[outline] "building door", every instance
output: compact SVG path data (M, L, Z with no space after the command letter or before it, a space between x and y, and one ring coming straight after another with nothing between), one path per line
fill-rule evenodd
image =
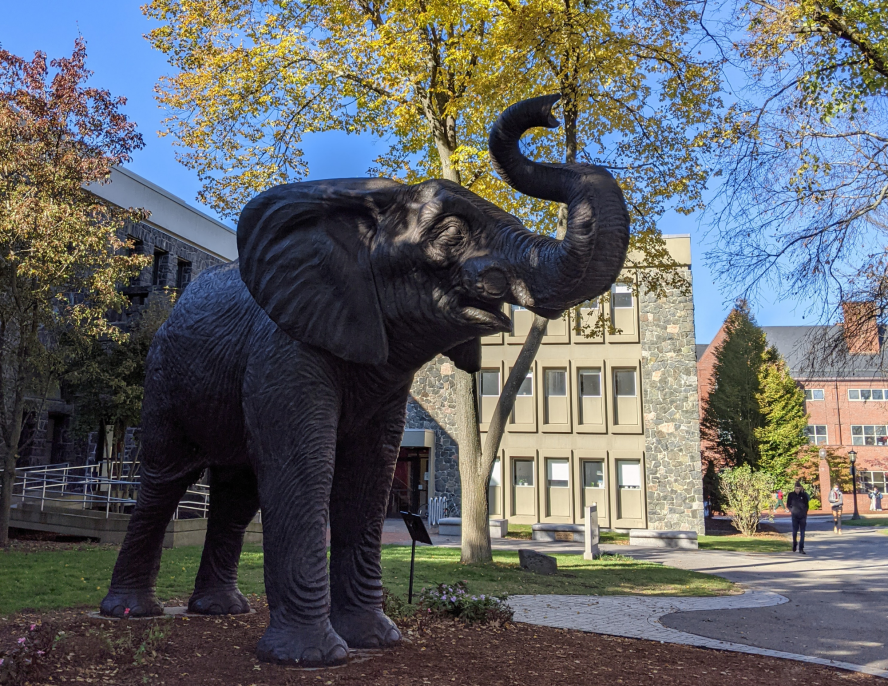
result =
M424 447L400 447L399 454L389 498L388 516L395 517L402 511L418 513L428 505L428 491L429 449Z
M586 508L592 505L597 505L598 522L600 527L610 527L610 512L606 479L606 461L602 459L586 459L580 461L580 474L582 481L582 492L581 496L582 506L582 518L578 517L580 523L584 522Z

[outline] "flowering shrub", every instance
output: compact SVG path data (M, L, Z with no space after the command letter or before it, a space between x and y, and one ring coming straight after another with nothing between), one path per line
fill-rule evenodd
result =
M55 635L53 631L42 625L32 624L26 635L18 638L13 648L5 652L0 651L0 685L22 684L34 677L39 671L39 663L52 648L55 641Z
M468 592L465 581L460 581L453 585L441 584L431 589L424 588L419 595L420 612L427 614L452 616L468 623L504 623L512 620L514 612L506 602L507 595L474 595Z

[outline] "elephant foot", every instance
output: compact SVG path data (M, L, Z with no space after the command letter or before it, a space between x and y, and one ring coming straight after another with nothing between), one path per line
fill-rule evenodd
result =
M331 622L335 630L347 643L349 647L355 649L384 648L398 644L402 638L401 633L395 624L378 608L371 609L356 609L339 611L331 613Z
M251 609L249 603L237 588L230 590L215 590L195 591L189 600L188 607L188 612L197 614L214 615L240 614L249 613Z
M105 616L118 618L131 617L146 617L163 615L164 607L157 599L153 590L143 591L119 591L110 590L100 605L100 613Z
M306 625L283 628L269 627L259 641L257 648L257 656L261 661L283 664L296 664L301 667L333 666L346 663L348 658L348 645L333 629L329 621L325 620L315 625Z

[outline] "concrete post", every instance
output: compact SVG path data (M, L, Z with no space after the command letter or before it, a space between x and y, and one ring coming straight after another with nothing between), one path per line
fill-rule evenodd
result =
M599 529L597 509L597 505L592 505L585 508L585 526L584 559L591 560L600 554L599 547Z

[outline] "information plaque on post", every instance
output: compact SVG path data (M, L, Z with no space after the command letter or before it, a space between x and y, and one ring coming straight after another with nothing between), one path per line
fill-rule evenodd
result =
M406 511L401 511L400 513L412 538L412 544L410 570L408 592L408 604L412 604L415 552L417 542L433 545L422 519L418 514L413 514Z

